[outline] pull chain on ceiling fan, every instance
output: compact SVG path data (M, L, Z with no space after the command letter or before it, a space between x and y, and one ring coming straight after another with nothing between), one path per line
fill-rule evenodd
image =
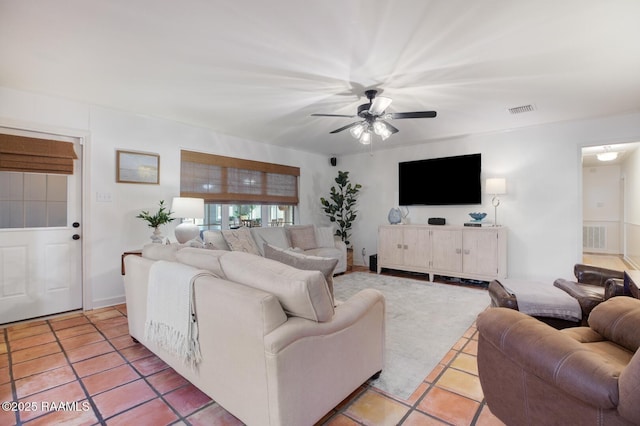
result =
M376 97L377 90L367 90L364 95L369 99L369 103L358 106L357 116L364 120L354 122L330 132L332 134L341 132L348 129L353 137L359 140L362 144L367 145L371 143L372 133L378 134L383 140L400 131L385 120L392 119L427 118L436 117L437 113L433 111L407 112L401 113L385 113L386 109L392 102L391 98L380 96ZM357 115L327 114L311 114L311 116L355 118Z

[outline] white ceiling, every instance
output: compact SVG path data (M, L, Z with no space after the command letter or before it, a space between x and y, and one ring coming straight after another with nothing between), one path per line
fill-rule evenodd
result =
M32 91L211 128L215 131L267 143L330 155L347 154L365 149L345 131L331 136L328 132L353 121L347 118L309 117L313 113L355 114L366 88L377 88L394 100L387 112L437 110L438 118L397 120L391 123L401 131L384 142L376 137L373 147L423 143L434 139L562 121L640 111L640 1L636 0L429 0L334 0L314 1L290 0L178 1L156 0L0 0L0 86ZM534 112L510 115L507 108L535 104Z

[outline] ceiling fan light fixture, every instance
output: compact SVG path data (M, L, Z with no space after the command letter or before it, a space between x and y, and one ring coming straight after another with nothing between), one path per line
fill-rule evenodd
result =
M359 139L359 142L364 145L368 145L371 144L371 133L368 131L366 131L362 133Z
M373 129L376 134L382 138L382 140L386 140L392 134L391 130L387 127L385 123L380 121L377 121L373 123Z
M350 131L351 134L354 138L359 139L364 131L365 129L365 127L363 123L359 123L359 124L351 128Z

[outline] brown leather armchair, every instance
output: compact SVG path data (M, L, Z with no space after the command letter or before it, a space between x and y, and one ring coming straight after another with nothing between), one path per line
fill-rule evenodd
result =
M477 360L481 385L488 405L493 414L508 425L529 425L538 424L623 425L640 424L640 405L638 399L640 386L640 300L628 297L615 297L595 306L589 318L589 326L557 330L533 318L512 309L502 308L489 308L478 316L477 325L479 336Z
M623 283L623 271L615 270L582 264L576 264L574 267L574 274L577 281L572 281L560 278L554 281L554 286L560 288L578 300L583 314L583 324L586 324L586 320L593 308L602 302L614 296L623 295L627 295Z

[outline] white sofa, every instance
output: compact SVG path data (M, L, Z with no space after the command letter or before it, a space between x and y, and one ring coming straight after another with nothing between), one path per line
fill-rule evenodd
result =
M343 302L334 303L321 272L302 270L262 257L241 252L149 245L151 250L144 250L142 257L128 255L125 259L125 289L130 334L192 383L240 420L249 425L313 425L363 383L383 369L385 301L381 293L372 289L362 291ZM194 371L176 356L145 337L145 325L149 284L149 274L154 264L160 263L158 259L165 259L162 266L187 265L195 271L206 269L210 272L193 280L194 306L196 314L202 360Z
M345 243L334 236L334 228L329 226L321 227L313 225L293 225L295 226L277 227L241 228L236 230L214 231L203 231L204 243L210 248L222 250L234 250L243 251L264 256L264 243L285 250L293 250L305 255L336 259L338 260L333 274L345 273L347 266L347 252Z

